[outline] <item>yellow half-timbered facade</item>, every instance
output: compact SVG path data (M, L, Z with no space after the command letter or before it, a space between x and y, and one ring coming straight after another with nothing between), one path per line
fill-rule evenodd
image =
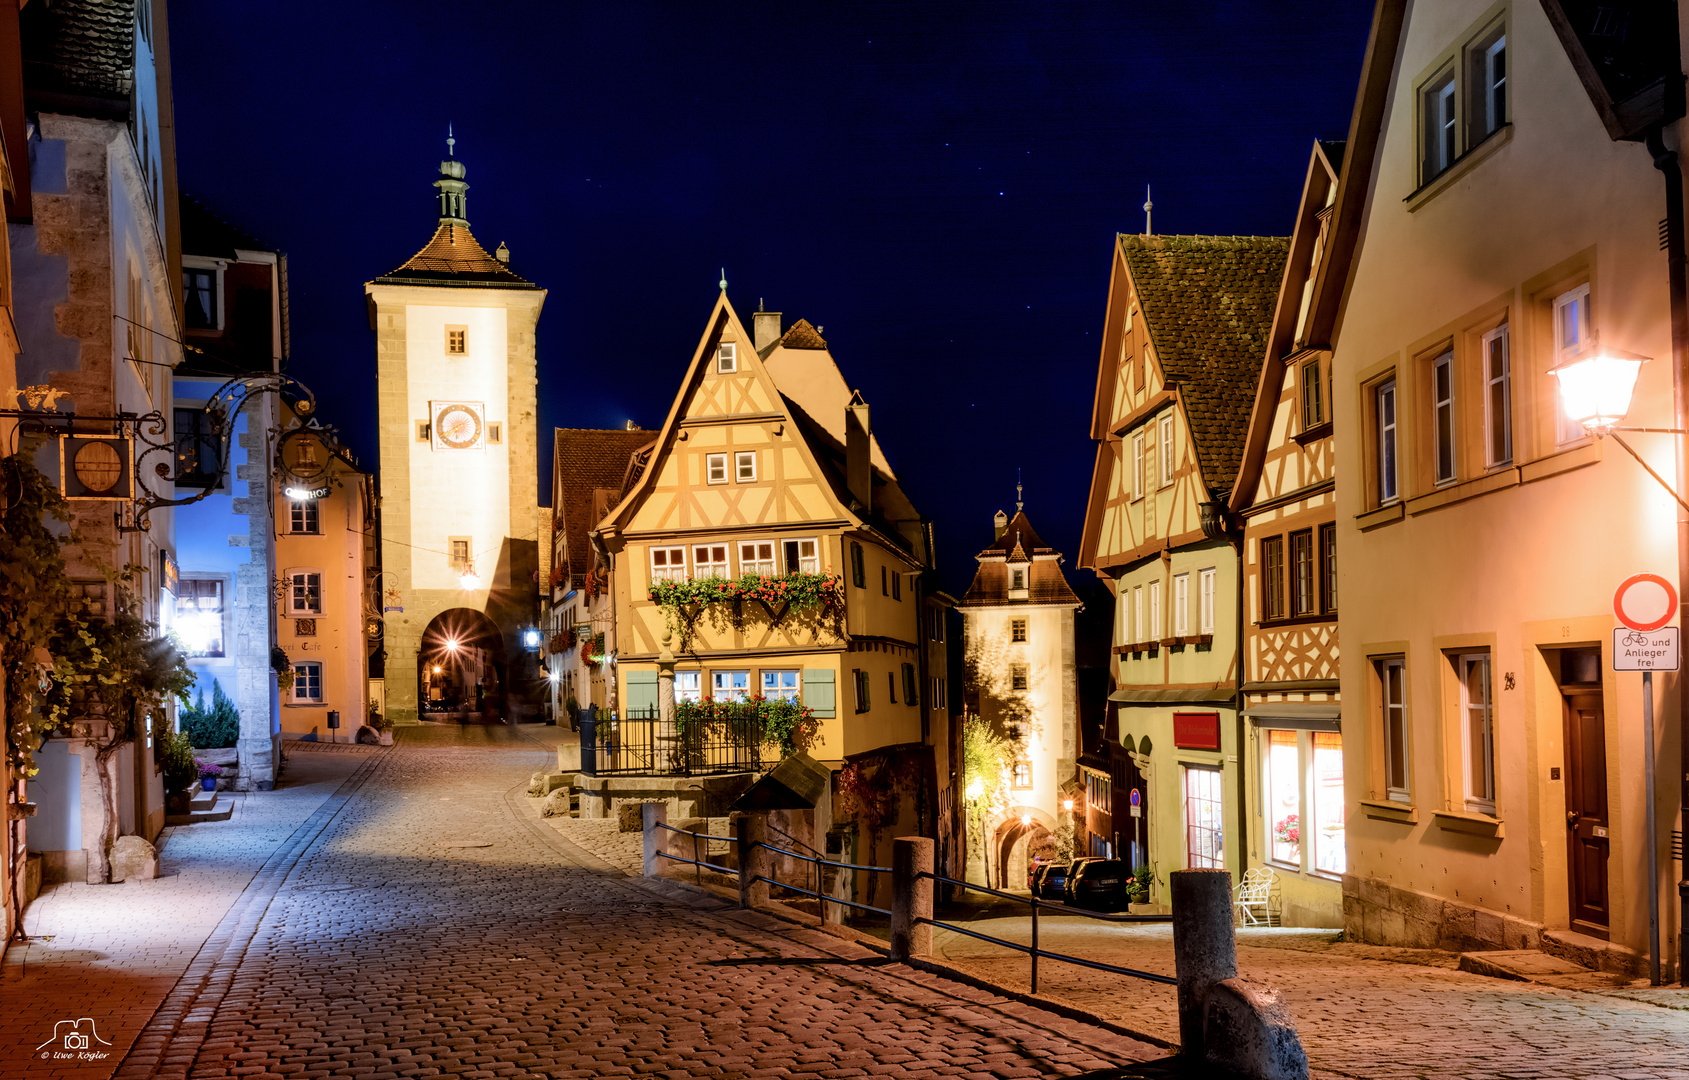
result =
M1224 504L1238 467L1245 425L1288 246L1281 238L1122 235L1117 238L1092 425L1097 451L1080 561L1108 581L1116 597L1110 708L1118 710L1119 745L1111 745L1110 777L1086 775L1086 785L1112 789L1114 836L1102 840L1107 854L1153 868L1160 881L1170 869L1242 867L1238 717L1238 542Z
M831 765L890 746L924 750L949 729L945 700L933 690L946 673L932 670L934 650L923 649L925 572L933 566L930 527L912 508L871 431L868 405L847 386L817 329L801 319L782 333L779 312L758 312L749 331L722 293L652 450L595 532L614 561L618 700L629 716L657 708L658 660L666 642L675 657L676 700L738 700L758 695L801 700L820 721L810 755ZM774 585L816 574L835 577L837 604L817 605L750 600L665 607L651 599L652 585L667 580L768 578Z

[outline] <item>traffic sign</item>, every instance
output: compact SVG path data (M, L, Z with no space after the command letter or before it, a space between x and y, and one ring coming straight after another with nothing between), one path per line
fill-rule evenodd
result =
M1638 573L1624 580L1615 592L1613 602L1614 614L1625 627L1635 631L1649 632L1663 627L1677 613L1678 599L1676 590L1668 580L1656 574Z
M1614 671L1678 671L1680 666L1679 627L1669 626L1650 631L1614 628L1613 667Z
M1129 810L1130 816L1135 817L1141 816L1142 811L1141 806L1141 791L1135 788L1131 790L1129 798Z

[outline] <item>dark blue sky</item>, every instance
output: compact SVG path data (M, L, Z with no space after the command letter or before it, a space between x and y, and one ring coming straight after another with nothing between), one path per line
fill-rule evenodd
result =
M872 404L875 432L917 507L936 522L942 572L952 589L965 588L996 508L1012 508L1016 468L1024 469L1028 513L1045 538L1075 558L1092 464L1088 427L1114 233L1142 231L1144 184L1153 184L1157 233L1286 234L1314 139L1345 135L1373 4L1136 3L566 4L175 0L170 9L181 186L231 222L290 254L293 366L367 465L375 465L374 350L361 283L402 263L429 238L438 212L433 183L449 120L468 171L471 228L489 250L505 240L517 271L550 290L539 331L541 477L550 477L550 428L661 424L712 305L722 265L741 314L766 306L820 325L847 379Z

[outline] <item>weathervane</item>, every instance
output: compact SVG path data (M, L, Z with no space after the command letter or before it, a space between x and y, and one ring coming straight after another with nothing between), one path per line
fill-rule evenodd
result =
M728 282L725 276L725 268L721 268L721 279L718 284L721 291L724 292L728 289Z
M448 137L447 141L448 151L448 157L455 157L455 139L453 132L452 124L448 122Z
M1153 231L1151 223L1151 212L1153 207L1153 203L1150 197L1150 185L1146 184L1146 200L1143 207L1146 217L1145 235L1153 235Z
M1022 497L1022 492L1023 488L1021 480L1021 470L1017 467L1017 483L1016 487L1017 493L1017 514L1023 510L1024 503Z

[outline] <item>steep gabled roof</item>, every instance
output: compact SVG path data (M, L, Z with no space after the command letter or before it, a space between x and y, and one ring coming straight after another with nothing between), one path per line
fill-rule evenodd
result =
M964 607L1045 604L1079 605L1081 601L1068 584L1062 571L1060 555L1042 541L1023 511L1017 511L1000 536L978 554L979 566L973 581L957 606ZM1011 599L1009 594L1011 566L1026 570L1027 597Z
M565 552L571 575L584 573L589 563L589 532L597 524L594 513L594 493L600 489L620 493L632 455L655 440L656 432L618 429L606 430L557 428L554 437L554 484L555 514L565 535Z
M1156 236L1121 234L1119 244L1136 289L1155 355L1165 380L1176 385L1205 483L1211 491L1229 491L1235 476L1288 251L1288 237Z
M790 327L780 340L780 344L787 348L798 349L826 349L827 345L818 332L807 320L801 318Z
M374 284L404 285L409 284L460 286L482 288L539 289L536 285L519 276L487 251L476 241L466 224L443 221L426 245L414 256L392 272L374 280Z
M271 251L275 249L225 221L192 196L183 193L179 199L181 247L182 254L213 258L234 259L236 250Z

